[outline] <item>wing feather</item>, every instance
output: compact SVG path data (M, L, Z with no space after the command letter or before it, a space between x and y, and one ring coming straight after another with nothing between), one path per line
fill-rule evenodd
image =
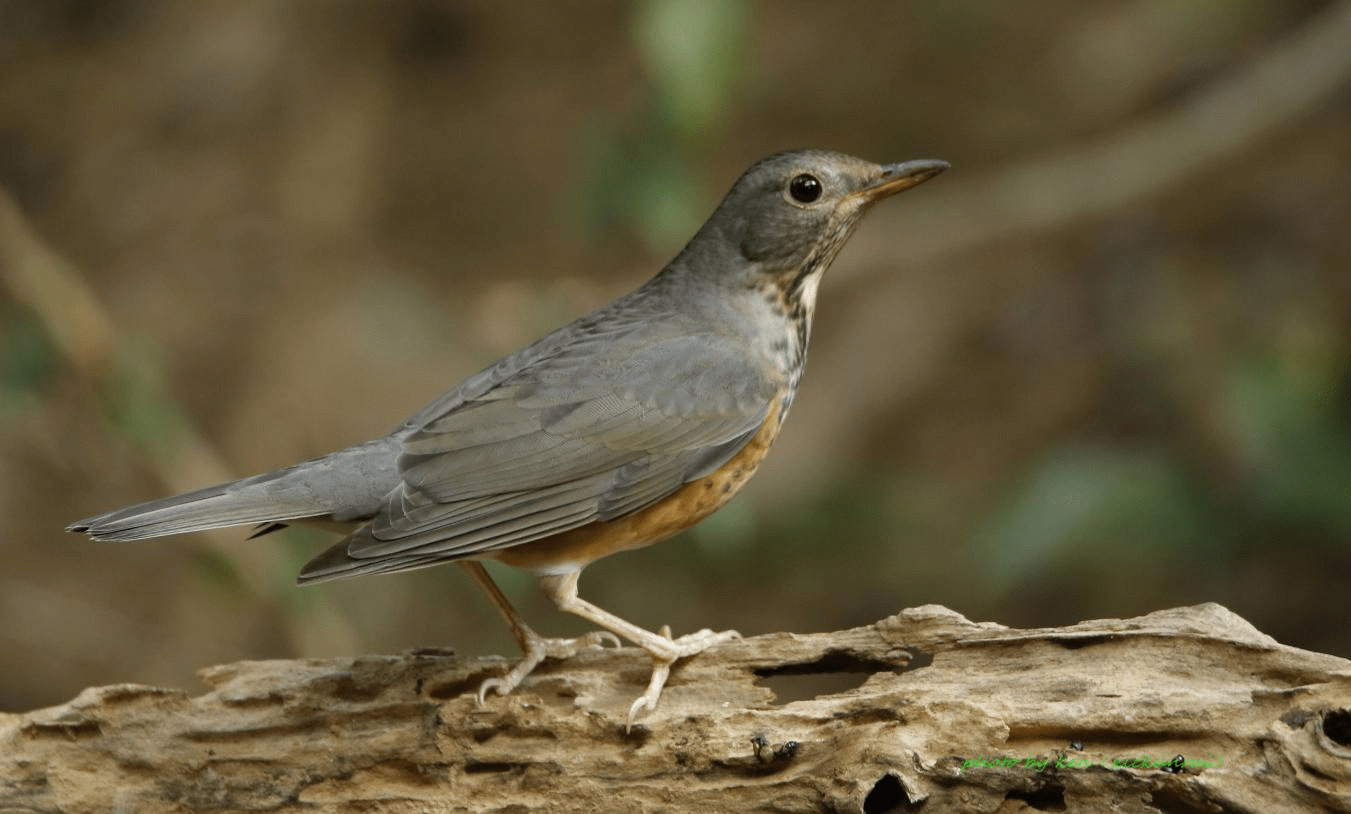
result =
M764 423L783 385L782 377L770 374L733 338L714 335L691 336L685 327L635 321L626 335L591 336L527 350L542 356L526 364L489 369L417 416L405 435L399 464L402 484L387 496L373 520L346 540L346 551L323 555L303 576L307 580L410 569L528 543L599 520L613 520L658 502L691 480L706 475L736 454Z

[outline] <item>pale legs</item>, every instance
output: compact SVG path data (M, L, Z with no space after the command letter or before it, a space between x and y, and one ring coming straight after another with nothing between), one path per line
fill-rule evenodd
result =
M574 639L542 637L530 628L510 604L481 563L472 561L459 562L485 592L508 624L523 653L521 661L505 675L485 680L478 690L478 701L483 704L489 691L504 695L510 694L545 658L566 659L583 649L602 646L605 641L611 641L616 647L620 645L619 639L609 632L596 631Z
M617 642L616 635L625 638L648 652L653 660L653 672L647 688L630 706L627 719L630 726L640 715L655 709L674 661L695 655L716 644L738 638L737 631L716 632L706 629L675 639L671 638L669 628L663 627L660 634L651 632L626 621L580 598L576 589L581 570L540 577L540 584L546 596L561 610L583 618L605 629L576 639L545 639L537 634L520 618L480 563L462 561L461 563L487 593L510 626L525 655L520 663L504 676L486 680L479 690L479 701L485 700L487 692L510 693L545 657L566 658L585 647L598 646L607 639Z

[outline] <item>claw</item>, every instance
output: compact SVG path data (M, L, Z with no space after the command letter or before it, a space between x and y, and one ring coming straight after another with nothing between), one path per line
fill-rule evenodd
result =
M740 638L740 634L733 630L715 632L707 628L671 641L669 626L663 626L659 632L670 643L669 652L652 652L653 670L647 689L631 705L628 712L625 731L630 732L635 721L644 714L655 711L672 666L677 660L695 655L714 645Z
M480 686L477 693L477 701L479 705L485 704L487 696L490 692L499 695L505 696L511 692L520 681L510 681L503 677L494 677L485 680Z
M585 647L593 647L602 648L607 641L615 648L619 648L623 646L622 642L618 636L608 631L593 631L582 636L576 641L585 642Z
M545 658L562 659L570 658L585 649L602 648L607 641L615 647L621 646L620 640L612 633L605 631L594 631L573 639L540 637L531 630L523 643L523 655L520 661L504 675L487 679L480 685L477 695L478 703L483 704L490 692L502 696L509 695Z
M655 710L673 664L680 659L695 655L711 646L741 637L734 631L716 632L706 629L676 639L672 638L669 626L662 626L657 633L639 627L580 598L577 592L577 583L580 573L579 569L566 572L541 576L541 588L560 610L578 616L639 646L649 653L653 662L653 670L647 689L630 706L627 719L626 731L630 731L635 720L642 715Z
M647 689L631 705L628 711L625 730L626 734L630 733L633 725L639 716L655 710L666 681L667 681L673 661L659 661L654 658L654 668Z

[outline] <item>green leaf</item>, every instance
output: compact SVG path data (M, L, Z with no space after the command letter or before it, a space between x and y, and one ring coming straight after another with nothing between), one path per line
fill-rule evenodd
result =
M667 114L667 121L686 140L697 141L718 128L744 70L750 15L750 5L739 0L648 0L637 7L633 23L634 40Z

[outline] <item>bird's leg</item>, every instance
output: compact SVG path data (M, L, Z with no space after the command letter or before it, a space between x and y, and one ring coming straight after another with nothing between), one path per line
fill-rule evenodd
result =
M663 627L660 635L641 628L614 615L579 597L577 587L580 569L562 574L542 576L540 580L544 592L560 610L574 614L630 641L647 651L653 659L653 672L646 691L633 702L628 713L629 727L642 714L655 710L673 663L677 660L697 654L711 646L740 637L736 631L714 631L706 629L672 640L668 627Z
M546 658L565 659L585 648L603 646L604 641L611 641L616 647L621 643L612 633L601 631L593 632L574 639L544 638L531 629L514 609L481 563L473 561L459 561L461 565L484 591L511 628L513 635L523 652L523 659L505 675L485 680L478 690L478 701L483 704L489 691L503 696L509 694Z

